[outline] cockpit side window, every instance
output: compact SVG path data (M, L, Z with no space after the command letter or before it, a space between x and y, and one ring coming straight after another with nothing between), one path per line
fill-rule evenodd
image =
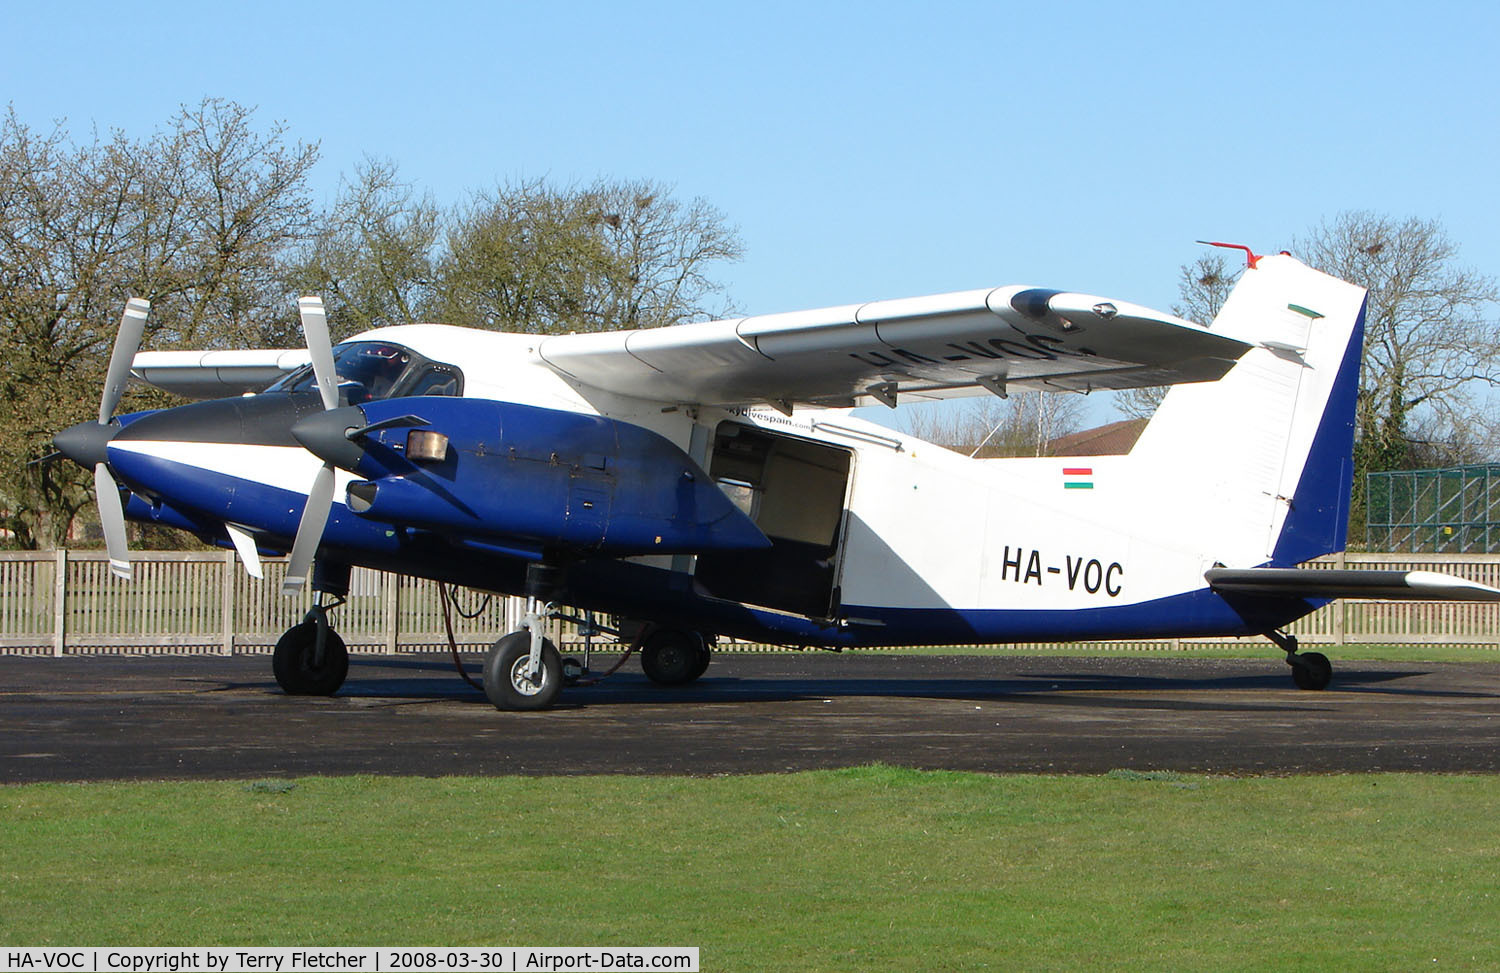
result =
M454 367L432 362L403 346L385 342L353 342L337 346L334 350L335 369L338 377L340 400L351 405L395 396L418 395L460 395L462 391L462 373ZM304 366L268 388L267 392L308 392L316 389L316 379L310 366Z
M357 343L341 347L334 357L339 379L340 398L352 405L387 397L411 362L412 356L408 350L395 345L372 343Z
M457 370L444 365L432 364L418 370L414 369L414 377L400 390L400 394L410 396L458 396L462 394L462 377Z

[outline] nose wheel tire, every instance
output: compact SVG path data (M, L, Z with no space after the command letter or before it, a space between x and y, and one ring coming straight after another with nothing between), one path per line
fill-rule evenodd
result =
M339 689L347 676L348 666L348 654L344 641L331 629L327 630L321 661L317 657L317 624L310 619L288 629L278 641L273 653L272 666L275 679L287 695L331 695Z
M561 657L551 640L544 640L538 672L533 677L530 673L531 635L525 630L506 635L493 644L487 653L484 665L484 688L486 695L497 709L529 711L546 709L554 703L564 683Z

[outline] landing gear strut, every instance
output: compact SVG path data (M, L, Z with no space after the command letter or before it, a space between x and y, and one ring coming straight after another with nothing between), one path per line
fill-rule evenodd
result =
M526 567L527 610L520 630L506 635L493 644L485 657L483 690L491 702L500 710L541 710L552 706L564 685L592 684L614 672L639 646L646 675L660 685L688 684L703 675L711 660L710 640L697 631L659 626L632 629L635 640L615 668L596 678L589 678L588 655L593 636L610 633L625 642L626 633L597 624L591 611L580 617L560 611L554 603L566 593L561 566L536 561ZM584 659L562 658L553 642L545 637L544 623L548 618L574 622L585 639Z
M328 624L328 611L344 603L342 596L325 607L320 594L302 622L288 629L277 642L272 659L273 674L283 691L290 695L331 695L339 689L347 676L348 654L344 641Z
M344 642L330 626L328 612L344 604L349 588L350 566L336 561L320 560L313 565L312 586L315 593L314 602L302 622L288 629L278 641L273 653L272 665L274 677L285 693L291 695L333 695L342 685L348 673L348 653ZM324 604L324 595L332 596L332 602Z
M545 637L544 620L554 612L551 598L561 589L562 569L555 565L537 562L527 565L526 578L527 609L520 631L508 634L494 643L487 653L484 665L484 687L486 695L498 710L539 710L549 708L555 701L564 681L562 660L554 644Z
M563 685L562 661L554 644L539 633L522 630L508 634L495 642L486 655L483 684L485 693L498 710L538 710L547 708L554 703ZM540 658L533 663L533 641L540 643Z
M1292 669L1293 678L1297 688L1305 690L1323 690L1330 684L1332 673L1331 663L1324 654L1316 652L1299 652L1296 636L1273 630L1265 635L1286 653L1286 662Z

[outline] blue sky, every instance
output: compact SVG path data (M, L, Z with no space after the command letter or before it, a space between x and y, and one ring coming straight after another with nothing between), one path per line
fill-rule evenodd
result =
M1499 274L1500 6L1492 3L749 3L443 3L83 4L11 4L0 39L0 97L35 129L64 118L75 133L118 127L143 135L167 120L179 105L215 95L257 107L260 122L285 121L293 137L322 144L317 188L327 195L364 154L395 159L405 177L449 203L506 178L545 176L564 183L607 176L657 179L718 205L743 234L746 259L720 271L741 310L764 312L1012 283L1075 289L1167 308L1175 300L1178 266L1196 257L1195 238L1227 239L1274 251L1320 220L1348 208L1442 219L1469 264Z

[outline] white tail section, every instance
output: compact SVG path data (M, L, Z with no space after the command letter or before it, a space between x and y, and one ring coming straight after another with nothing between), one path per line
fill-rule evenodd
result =
M1359 350L1365 289L1318 272L1287 255L1262 257L1243 276L1210 329L1255 345L1220 382L1173 386L1129 457L1141 481L1140 510L1162 510L1159 530L1199 549L1206 563L1240 567L1304 559L1342 548L1346 527L1354 394L1358 381Z

